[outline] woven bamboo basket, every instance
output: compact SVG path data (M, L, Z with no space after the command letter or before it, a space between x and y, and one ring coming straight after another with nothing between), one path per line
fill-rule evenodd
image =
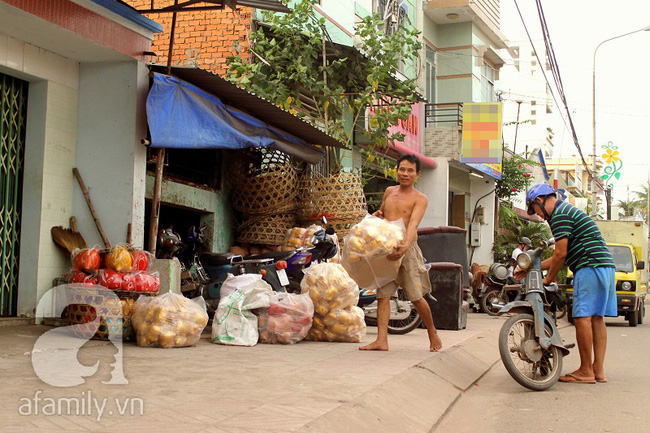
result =
M297 205L297 191L298 175L292 164L291 157L283 152L267 149L257 149L239 152L230 162L230 178L232 185L232 203L234 208L245 216L287 213L294 211Z
M299 199L298 218L301 225L319 224L322 216L326 217L329 224L333 225L340 240L348 233L351 226L359 222L367 213L367 206L360 175L356 173L341 172L330 176L323 176L312 174L308 174L300 178L298 190Z
M239 230L238 242L243 243L279 246L283 243L287 230L291 229L295 224L296 219L294 214L279 214L275 215L265 215L249 218L240 226Z
M123 341L133 340L135 335L131 320L133 306L140 296L156 296L158 293L147 292L119 291L115 290L118 300L111 296L104 296L92 291L85 294L79 291L68 293L67 321L69 325L80 325L72 329L73 334L79 338L101 340L109 340L109 335L122 336ZM97 305L101 305L99 327L94 322L97 317L97 309L88 303L93 303Z

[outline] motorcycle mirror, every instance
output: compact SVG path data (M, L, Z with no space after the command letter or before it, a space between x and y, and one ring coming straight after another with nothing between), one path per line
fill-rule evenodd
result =
M328 226L325 232L328 235L333 235L335 234L335 230L333 226L329 225L331 226Z
M327 225L328 222L326 217L323 215L321 220L324 225Z

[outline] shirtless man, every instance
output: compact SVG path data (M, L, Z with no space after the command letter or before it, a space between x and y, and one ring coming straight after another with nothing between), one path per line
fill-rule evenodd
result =
M396 280L378 289L377 294L378 303L377 318L378 335L375 341L359 349L362 350L388 350L388 323L390 315L390 298L396 291L399 284L405 291L408 299L412 302L426 326L430 342L430 351L438 351L443 345L434 326L431 310L427 302L422 296L431 290L428 274L421 251L417 244L417 228L423 217L427 206L428 200L426 196L414 188L414 184L420 175L420 160L414 155L403 155L397 162L398 166L397 171L399 185L388 187L384 193L381 208L372 215L391 221L403 219L406 229L406 238L404 243L396 248L394 252L387 257L391 260L397 260L404 257Z

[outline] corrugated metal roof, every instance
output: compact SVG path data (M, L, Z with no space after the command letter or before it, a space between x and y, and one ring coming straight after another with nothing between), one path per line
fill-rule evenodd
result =
M207 92L219 98L225 103L243 111L247 112L270 125L289 133L305 141L310 144L342 148L347 148L346 144L334 138L307 122L272 103L246 90L241 88L219 76L203 69L191 67L172 67L171 74L202 89ZM161 73L166 73L166 67L152 64L151 70Z

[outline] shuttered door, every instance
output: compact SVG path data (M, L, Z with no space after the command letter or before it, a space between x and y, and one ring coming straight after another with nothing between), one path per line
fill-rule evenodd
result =
M0 316L16 316L19 261L21 220L23 172L24 162L25 134L27 104L27 82L0 73Z

